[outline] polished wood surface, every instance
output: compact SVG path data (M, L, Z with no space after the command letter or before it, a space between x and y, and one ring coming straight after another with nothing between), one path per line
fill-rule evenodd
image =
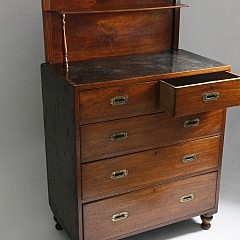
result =
M97 239L102 240L116 238L116 237L121 238L121 235L163 223L182 216L202 211L208 209L214 209L215 205L215 196L217 173L213 173L207 174L158 186L112 198L84 205L83 207L84 221L84 238L87 240ZM127 218L116 222L112 222L111 217L115 214L125 212L129 213ZM194 194L194 199L183 203L179 202L181 197L189 194Z
M229 71L231 66L190 52L183 50L175 50L173 51L168 51L160 53L155 53L105 58L69 63L70 68L67 74L62 64L52 64L48 65L49 69L61 76L72 84L80 89L87 89L100 88L108 86L114 86L122 84L130 84L149 81L153 81L191 75L195 75L205 73L224 71Z
M176 119L172 117L167 113L163 113L146 116L129 118L128 119L118 120L108 122L92 124L81 127L81 150L82 148L81 156L82 162L87 162L121 155L149 149L156 147L164 146L200 137L206 135L220 133L222 128L223 114L223 110L218 110L218 111L181 117ZM128 136L125 140L115 141L111 141L111 136L116 133L120 133L121 132L127 132ZM193 120L198 118L200 121L198 126L188 128L184 127L184 123L189 120Z
M58 78L49 72L47 67L44 63L41 68L42 72L42 85L43 103L44 119L45 139L48 181L49 203L54 215L58 222L72 239L77 239L82 240L78 232L81 231L82 219L79 215L78 210L78 194L80 194L77 188L77 181L76 174L77 168L75 136L75 119L74 114L75 110L74 105L74 88L67 82ZM78 180L80 185L82 183Z
M69 61L78 61L84 59L125 55L137 53L155 52L169 50L178 40L177 28L179 28L178 22L180 17L176 8L183 6L180 1L171 0L145 1L139 1L133 0L120 2L111 0L104 1L70 1L42 0L43 10L44 30L46 61L51 63L54 62L63 62L63 49L61 33L62 29L60 16L53 11L59 10L60 13L67 13L66 17L67 39L69 54ZM75 16L69 16L72 12Z
M202 219L201 227L205 230L209 230L211 228L211 224L209 223L213 220L213 216L211 216L201 215L201 221Z
M218 169L219 159L220 136L215 136L213 137L194 141L148 151L105 160L92 163L87 163L82 166L83 199L93 200L107 197L144 187L149 186L154 183L158 183L175 179L179 177L195 174L209 170ZM128 170L128 175L126 176L114 179L111 178L111 173L124 169ZM191 159L190 154L196 154L196 160ZM183 159L187 156L189 156L189 161Z
M240 104L240 77L234 74L229 73L225 72L219 72L215 73L205 74L195 76L178 78L160 82L160 106L164 109L169 111L175 116L182 116L195 113L202 112L212 111L218 109L236 106ZM210 99L204 99L209 95Z
M48 1L49 6L45 6L45 10L49 10L60 9L58 10L67 9L81 9L83 10L90 9L92 10L101 8L104 9L117 8L115 9L128 8L139 7L139 8L147 6L150 7L158 6L165 7L169 6L174 5L174 1L172 0L130 0L126 1L106 0L103 1L99 0L70 0L72 1L66 0L43 0L47 3Z
M137 53L155 52L167 50L171 49L172 27L172 10L161 10L161 15L158 11L150 12L146 12L143 14L140 12L116 13L88 15L66 15L66 26L68 49L68 55L69 61L78 61L84 59L96 58L100 56L103 57L126 55ZM58 41L61 39L61 20L60 15L56 14L51 15L52 23L53 60L53 62L62 62L62 41ZM166 24L158 24L163 21ZM141 32L137 30L141 28ZM91 31L91 35L87 34Z
M230 73L230 65L179 49L180 8L186 6L179 0L132 0L126 1L104 0L42 0L46 63L41 66L48 180L49 201L56 223L57 230L65 229L71 240L115 240L200 215L203 221L201 225L204 229L209 229L212 215L217 212L220 183L223 142L227 107L240 104L239 77Z
M123 13L130 12L138 12L153 11L157 10L174 9L179 9L183 7L188 7L188 5L184 4L180 4L178 5L162 6L156 5L158 6L152 6L152 7L148 5L144 5L140 7L129 7L123 6L125 7L112 8L112 7L108 9L103 7L92 9L81 9L83 8L77 9L73 9L55 10L51 10L50 12L61 14L71 15L82 14L88 14L107 13L118 13L125 12Z
M79 91L80 105L81 110L80 113L80 120L81 124L92 122L122 118L146 114L153 113L159 110L158 87L158 82L148 82L150 83L127 85L116 87L95 89L84 91Z

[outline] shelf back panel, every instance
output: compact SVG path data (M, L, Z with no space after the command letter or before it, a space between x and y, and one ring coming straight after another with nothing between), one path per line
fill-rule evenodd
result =
M74 9L84 10L89 9L108 9L129 8L137 8L145 7L166 6L170 6L174 4L174 0L126 0L128 1L122 0L43 0L43 8L45 11L50 10Z
M176 21L176 12L181 11L178 9L163 9L159 10L151 10L110 13L95 13L66 15L66 34L68 50L68 58L69 62L95 58L117 56L155 52L160 52L172 49L176 41L176 29L178 29L178 21ZM133 0L126 1L106 0L92 1L86 0L78 1L50 0L52 1L43 0L43 12L45 43L46 62L58 63L63 61L62 28L62 15L48 10L65 9L79 9L79 7L85 7L91 2L95 3L96 8L104 8L109 9L127 7L131 6L139 9L149 3L149 7L156 6L169 6L176 4L176 1L171 0L151 0L141 1ZM91 5L91 9L95 8Z

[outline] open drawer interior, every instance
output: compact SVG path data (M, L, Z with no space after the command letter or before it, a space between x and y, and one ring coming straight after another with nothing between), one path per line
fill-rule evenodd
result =
M216 72L214 73L210 73L190 76L168 79L170 80L164 80L160 82L160 105L162 109L171 112L175 117L180 116L192 114L201 112L205 112L215 110L221 108L225 108L233 106L240 105L240 77L232 73L228 72Z

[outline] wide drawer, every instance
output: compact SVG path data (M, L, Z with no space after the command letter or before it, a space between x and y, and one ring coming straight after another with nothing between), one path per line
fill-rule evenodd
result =
M175 117L180 116L192 114L200 112L205 112L214 110L233 106L240 105L240 80L239 76L233 74L228 72L218 72L214 73L204 74L185 77L176 78L160 82L160 106L165 110L170 111Z
M90 122L95 122L104 120L108 120L127 117L132 116L142 115L148 113L152 113L158 110L158 105L156 93L157 93L157 82L150 82L152 83L147 83L115 87L95 89L91 90L81 91L79 96L80 100L80 121L82 124Z
M172 117L166 112L150 115L106 122L86 125L81 127L81 162L87 162L135 152L142 150L148 150L152 148L170 145L183 141L189 140L209 134L213 134L221 132L223 120L224 112L223 110L218 110L216 111L177 118Z
M147 228L153 228L168 222L193 215L198 215L206 211L213 210L216 206L216 197L215 197L217 177L217 171L199 176L177 181L167 184L161 185L130 193L89 204L83 205L84 223L84 240L90 240L94 239L103 240L120 237L122 235L136 231L140 231Z
M216 136L208 138L184 143L171 146L124 156L90 163L83 164L82 169L82 182L83 190L82 192L84 200L89 199L109 197L115 194L123 193L129 191L155 183L164 181L191 174L195 174L204 171L219 167L218 166L219 156L220 136Z

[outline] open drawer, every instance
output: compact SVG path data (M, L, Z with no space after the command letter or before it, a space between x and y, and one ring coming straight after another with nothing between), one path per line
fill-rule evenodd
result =
M193 114L195 113L211 111L216 109L225 108L233 106L240 105L240 77L231 73L227 72L217 72L213 73L210 73L170 79L161 81L160 84L160 105L162 109L171 112L175 117L180 116Z

